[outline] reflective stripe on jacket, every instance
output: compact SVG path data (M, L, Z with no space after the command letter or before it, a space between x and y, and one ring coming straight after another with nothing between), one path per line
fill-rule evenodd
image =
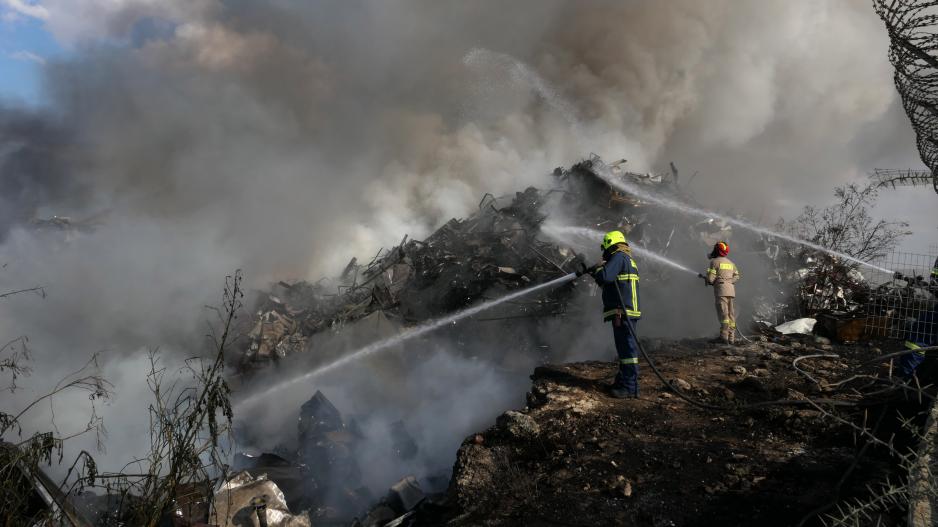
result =
M706 276L707 284L714 286L714 292L716 297L735 297L735 288L734 284L739 280L740 274L735 264L728 257L718 257L711 260Z
M641 318L641 312L639 306L639 276L636 264L623 248L613 253L605 264L594 272L593 277L602 288L603 314L604 321L609 321L618 313L624 313L631 318ZM619 292L615 291L618 286Z
M915 321L907 325L905 333L906 347L909 349L917 349L921 347L929 347L938 345L938 313L935 311L926 311L919 316Z
M914 350L917 354L924 356L926 352L922 351L918 351L923 347L918 344L906 340L904 344L906 348L910 350Z

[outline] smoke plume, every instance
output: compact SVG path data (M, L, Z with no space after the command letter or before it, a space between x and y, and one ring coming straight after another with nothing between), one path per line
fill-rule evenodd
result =
M406 233L419 238L450 218L471 212L483 193L503 194L532 184L549 188L551 170L596 152L610 159L627 158L632 171L660 169L673 159L686 175L701 171L691 189L712 205L770 218L866 171L879 159L914 159L914 140L897 105L886 55L887 39L873 10L863 2L707 1L640 2L533 0L510 2L441 2L434 0L325 0L310 2L226 0L45 0L37 3L7 2L13 17L38 17L70 51L43 66L45 99L37 109L0 104L0 248L2 289L38 284L45 286L49 298L10 298L0 304L3 335L30 335L35 353L34 388L4 398L5 404L22 403L94 352L104 350L105 372L117 376L117 399L111 409L109 452L117 464L134 454L135 408L144 408L144 350L159 347L173 358L191 355L205 322L204 304L216 304L225 273L241 267L252 286L263 287L271 280L313 278L336 271L350 259L396 243ZM475 370L463 360L445 354L405 379L375 378L389 384L411 382L442 398L415 417L420 437L447 441L430 447L435 466L445 466L458 438L502 405L521 405L519 387ZM36 233L30 222L57 215L85 227L69 237ZM433 421L429 416L445 413L447 402L463 410L464 419ZM59 400L56 415L82 415L81 404ZM480 393L497 393L500 404L466 402ZM361 400L336 394L339 405L361 406ZM458 386L448 400L442 386Z

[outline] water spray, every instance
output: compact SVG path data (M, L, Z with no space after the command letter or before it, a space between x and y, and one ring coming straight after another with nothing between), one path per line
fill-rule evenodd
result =
M398 334L368 345L302 375L282 382L236 403L236 408L249 406L297 383L308 381L365 357L382 351L414 338L419 337L444 326L472 316L496 306L542 290L550 289L571 281L578 277L577 273L571 273L548 282L542 283L460 311L448 316L433 320L406 330ZM549 234L561 235L570 234L592 239L601 239L604 233L590 228L549 225L545 225L541 229ZM659 254L640 247L633 246L634 250L643 257L666 265L675 269L695 275L696 272Z
M494 66L506 70L512 80L526 85L546 102L548 106L557 112L573 129L573 135L579 143L580 138L584 136L584 126L578 117L576 107L567 100L547 81L528 65L510 55L481 48L473 48L463 57L462 62L467 66L475 68L482 66Z
M637 197L687 214L718 218L732 225L765 235L775 237L886 273L893 274L891 270L799 238L759 226L749 222L694 207L678 201L648 192L638 186L621 180L615 177L604 163L594 163L597 175L614 187ZM488 64L499 66L507 69L512 78L526 84L567 121L574 130L574 138L582 137L583 124L578 117L574 105L567 100L533 69L512 56L481 48L473 48L463 58L463 63L469 66ZM686 271L690 271L668 260L661 263Z
M873 269L892 275L893 271L877 265L799 238L756 225L744 220L734 218L691 206L672 199L654 194L645 190L636 185L617 178L604 164L594 162L593 166L596 174L613 187L637 197L687 214L694 215L719 218L729 224L768 236L775 237L825 253Z
M563 237L563 235L573 235L592 240L601 240L605 233L601 231L594 229L583 227L565 226L550 224L546 224L542 226L542 232L555 237ZM630 246L635 253L648 260L654 261L680 271L689 273L696 276L698 272L655 252L630 243Z
M373 343L352 352L302 375L281 382L261 392L250 396L235 404L236 409L249 406L297 383L311 380L345 365L382 351L414 338L419 337L446 325L451 324L499 305L542 290L553 288L571 281L578 277L578 273L571 273L556 279L530 287L510 294L457 312L448 316L429 321L423 324L410 328L398 334Z
M558 286L576 279L578 274L572 273L546 283L540 284L411 328L396 335L368 345L302 375L282 382L249 397L235 404L236 409L251 405L299 382L311 380L348 364L479 313L499 305L536 292ZM604 164L596 163L597 175L612 186L637 197L687 214L719 218L732 225L808 247L855 263L891 274L892 271L823 246L752 224L748 222L690 206L672 199L650 193L633 184L622 181L615 177ZM463 63L470 67L488 64L507 69L513 79L526 84L565 119L578 133L583 127L576 114L575 107L566 100L545 80L527 65L511 56L476 47L463 57ZM542 229L546 234L573 234L594 239L600 239L604 233L590 228L545 225ZM633 245L632 249L645 258L694 275L698 273L655 252ZM639 342L641 352L661 380L685 400L702 407L717 408L694 401L670 386L651 361ZM761 403L746 406L751 407L781 403L800 404L804 400Z

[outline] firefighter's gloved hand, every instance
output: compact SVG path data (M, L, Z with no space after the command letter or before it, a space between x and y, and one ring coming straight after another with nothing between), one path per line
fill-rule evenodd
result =
M598 286L603 287L604 285L602 274L599 272L605 264L605 261L603 260L589 268L588 272Z

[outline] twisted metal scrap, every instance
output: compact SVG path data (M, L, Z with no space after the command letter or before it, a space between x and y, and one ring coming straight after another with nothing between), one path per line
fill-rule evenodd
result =
M895 69L894 80L905 110L916 133L917 145L922 161L931 171L930 177L934 190L938 194L938 0L873 0L874 9L884 22L890 39L889 59ZM920 173L906 182L914 185L916 176L922 181Z

